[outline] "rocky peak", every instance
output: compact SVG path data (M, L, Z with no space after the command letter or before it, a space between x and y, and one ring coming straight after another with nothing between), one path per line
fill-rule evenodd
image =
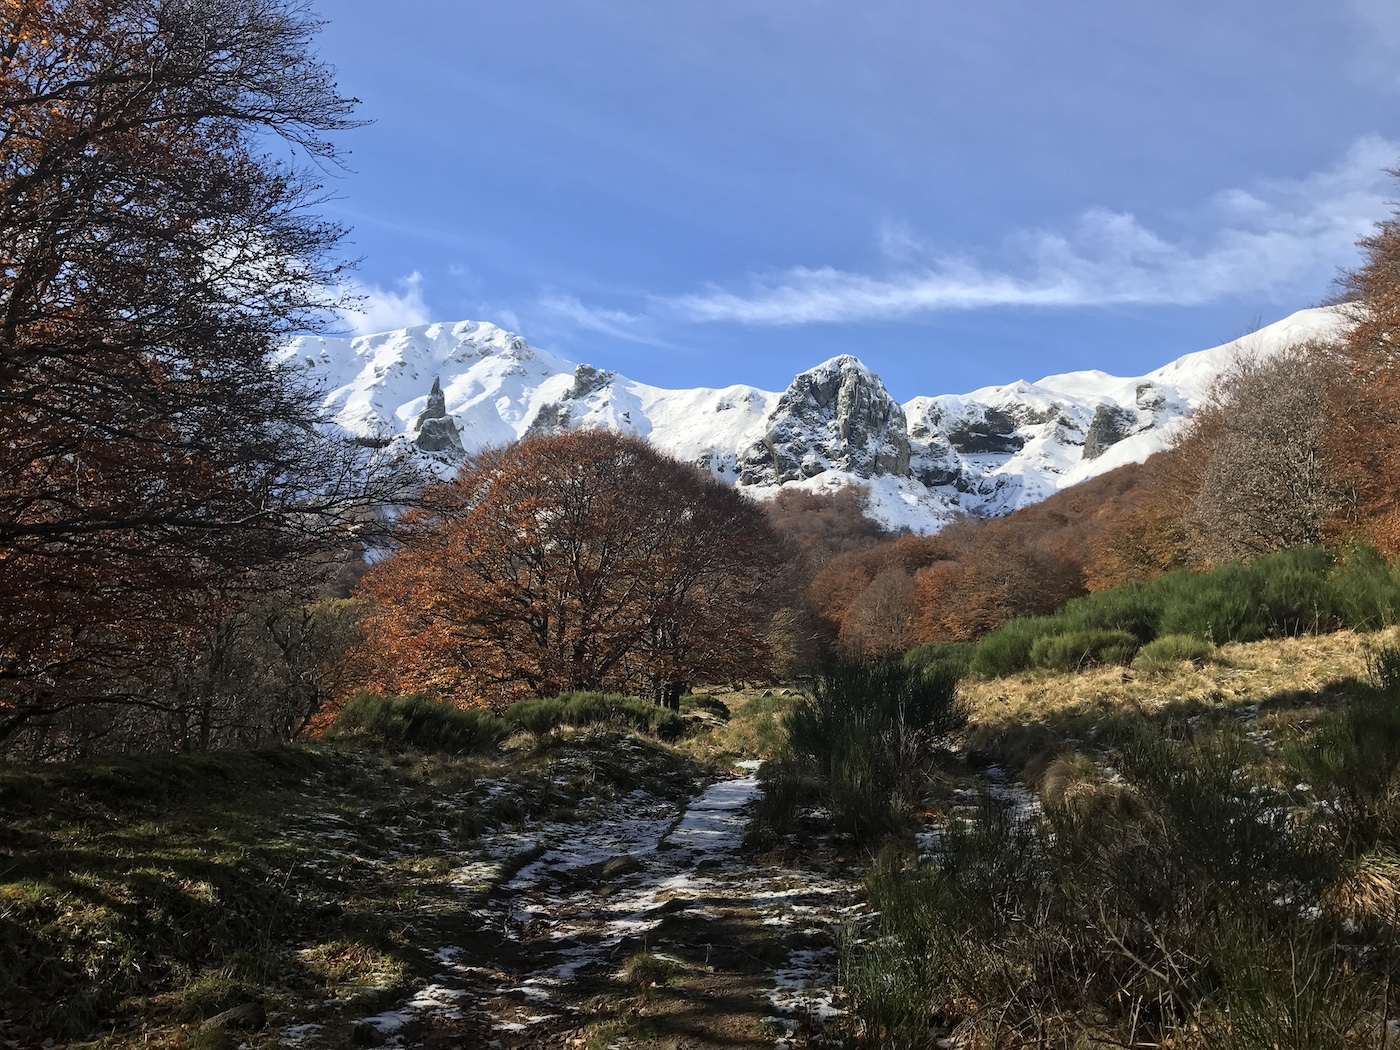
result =
M910 448L904 409L886 391L882 381L855 357L843 355L797 376L778 402L761 441L745 451L740 461L741 483L776 485L809 477L833 469L864 478L886 475L909 477Z
M582 400L608 385L616 376L616 372L598 369L588 364L579 364L575 370L573 383L563 396L567 400Z
M1096 409L1085 438L1083 456L1084 460L1093 460L1102 455L1105 451L1131 434L1138 423L1138 418L1135 412L1116 405L1100 404Z
M427 402L416 423L417 436L414 443L424 452L457 455L464 454L460 431L446 409L445 397L441 388L440 377L435 377Z

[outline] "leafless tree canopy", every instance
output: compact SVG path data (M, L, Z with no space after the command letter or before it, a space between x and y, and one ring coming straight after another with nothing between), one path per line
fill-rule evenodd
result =
M1272 551L1321 542L1327 527L1341 509L1343 494L1334 477L1328 453L1329 411L1334 392L1346 373L1337 347L1308 341L1267 357L1242 357L1219 378L1195 426L1199 432L1209 432L1208 455L1201 467L1199 492L1188 523L1203 557L1215 561L1246 560Z

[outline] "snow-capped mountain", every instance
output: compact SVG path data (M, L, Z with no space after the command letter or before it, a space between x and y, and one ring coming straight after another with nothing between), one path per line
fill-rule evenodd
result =
M897 404L876 374L851 355L834 358L796 377L782 394L739 385L720 389L664 390L556 357L489 323L435 324L347 340L303 336L282 351L282 361L320 385L330 417L367 444L413 443L426 464L445 477L464 453L537 433L581 427L604 427L637 434L676 458L694 463L758 498L769 498L786 485L821 490L856 482L870 487L872 513L891 526L934 532L958 514L1001 515L1043 499L1054 492L1160 450L1200 404L1214 378L1240 353L1267 354L1293 342L1336 336L1347 322L1335 307L1304 310L1233 343L1185 356L1145 376L1128 379L1090 370Z

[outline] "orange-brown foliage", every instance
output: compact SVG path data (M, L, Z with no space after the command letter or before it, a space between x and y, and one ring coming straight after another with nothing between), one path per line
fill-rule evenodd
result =
M814 567L818 567L832 556L864 549L891 538L891 533L866 514L868 493L861 486L849 485L830 493L814 493L795 488L782 489L765 507L773 526L791 539Z
M1171 503L1173 453L1157 455L1143 465L1129 465L1063 491L1003 519L961 522L926 543L941 542L941 557L931 560L916 574L914 638L920 643L971 639L1017 616L1043 614L1088 591L1153 577L1185 564L1186 553Z
M829 557L812 578L807 593L829 645L835 645L846 656L867 659L903 653L912 643L914 576L923 567L946 556L947 542L937 537L903 536Z
M1042 529L1034 523L1013 518L988 521L968 534L951 567L938 565L919 573L916 597L917 617L913 633L918 642L957 641L974 638L1013 617L1047 612L1083 592L1081 566L1056 550L1064 530Z
M972 639L1013 617L1048 612L1079 594L1133 580L1148 579L1186 564L1187 552L1178 519L1182 491L1193 482L1182 453L1166 452L1144 465L1130 465L1066 490L1001 520L960 519L935 536L891 536L863 517L857 491L837 507L829 497L785 496L784 522L812 515L804 532L787 523L809 552L807 596L827 644L857 659L892 656L922 642Z
M765 587L778 568L779 545L759 508L724 485L661 455L639 440L601 431L580 431L486 451L467 461L455 481L429 494L429 510L410 516L399 554L376 566L360 584L369 607L363 647L356 656L367 686L394 693L423 691L464 704L500 707L522 696L611 688L674 700L676 687L700 677L720 681L765 674L769 656L763 635L767 610Z
M1365 262L1343 279L1354 325L1343 344L1352 382L1339 391L1333 419L1330 449L1336 475L1351 497L1350 513L1336 522L1333 530L1342 537L1359 533L1371 539L1391 559L1400 553L1400 404L1400 218L1393 215L1360 243Z
M351 468L315 430L319 400L269 363L268 356L291 331L304 329L336 282L337 266L323 257L342 232L312 213L319 192L285 162L267 160L269 131L327 159L336 153L320 133L345 126L349 105L305 50L313 25L297 3L116 4L105 0L6 2L0 10L0 630L0 742L29 722L43 726L78 705L145 704L153 721L173 708L147 692L172 650L185 651L202 628L222 620L257 575L307 551L302 541L346 507L339 497L356 488Z

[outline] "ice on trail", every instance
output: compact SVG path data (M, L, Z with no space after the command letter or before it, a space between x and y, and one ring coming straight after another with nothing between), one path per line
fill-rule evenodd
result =
M700 874L701 867L739 867L736 851L742 842L749 809L760 789L752 768L743 777L714 783L691 804L678 823L672 808L659 803L637 815L637 799L623 800L621 812L582 827L570 824L560 829L564 839L522 870L505 887L506 900L483 907L483 920L500 923L503 931L557 944L554 965L538 971L516 991L562 985L587 970L612 967L612 954L626 938L639 938L657 928L667 916L682 910L688 898L700 904L716 890L714 879ZM606 868L618 862L625 873L609 879Z
M688 810L680 823L667 839L670 845L698 853L736 850L741 845L749 807L755 799L758 788L756 777L757 762L741 763L749 772L741 779L713 784Z
M438 975L409 1000L359 1023L373 1026L391 1046L413 1046L419 1030L468 1016L482 1022L506 1045L540 1025L583 1023L573 1015L581 986L606 989L627 957L644 947L656 953L656 933L665 921L688 912L703 923L721 909L747 908L759 926L805 935L809 945L825 939L857 908L853 883L803 872L753 866L740 852L751 808L760 792L755 763L746 763L742 775L711 784L680 813L672 803L641 793L619 800L590 820L539 825L491 852L501 857L531 841L540 854L491 893L479 892L484 866L464 869L463 891L478 898L472 907L484 935L506 947L498 955L518 961L503 972L473 965L475 952L448 945L437 952ZM837 966L835 949L825 946L797 948L771 972L766 993L785 1043L796 1031L839 1014L833 995ZM315 1033L287 1030L283 1041L298 1042Z

